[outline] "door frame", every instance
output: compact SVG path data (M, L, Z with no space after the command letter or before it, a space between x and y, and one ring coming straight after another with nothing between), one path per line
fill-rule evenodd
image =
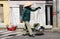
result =
M46 25L48 25L48 21L46 20L48 20L48 16L47 7L50 7L50 25L53 25L53 6L51 5L47 5L46 4L45 9L46 21Z

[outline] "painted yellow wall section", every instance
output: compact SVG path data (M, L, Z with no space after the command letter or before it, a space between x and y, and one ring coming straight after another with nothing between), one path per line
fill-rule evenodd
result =
M3 4L3 8L4 18L4 22L7 26L7 24L10 25L9 18L9 5L8 1L0 1L0 4Z

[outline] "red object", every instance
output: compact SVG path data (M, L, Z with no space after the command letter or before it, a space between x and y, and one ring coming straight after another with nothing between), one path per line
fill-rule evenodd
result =
M17 27L15 26L11 27L12 28L7 27L7 29L10 31L15 31Z

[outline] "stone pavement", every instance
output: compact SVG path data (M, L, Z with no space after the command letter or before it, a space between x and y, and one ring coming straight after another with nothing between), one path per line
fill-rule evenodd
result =
M22 34L26 32L21 29L17 29L16 31L9 31L6 29L1 29L0 32L0 39L4 39L9 38L16 36L22 35Z
M43 35L33 37L25 36L19 35L21 36L17 36L10 38L6 38L9 39L60 39L60 33L56 33L55 31L55 33L49 32L45 32L45 34Z
M44 35L37 35L34 37L25 36L21 35L26 32L25 31L18 29L16 31L12 31L4 30L0 30L0 39L60 39L60 32L56 32L46 31L45 30Z

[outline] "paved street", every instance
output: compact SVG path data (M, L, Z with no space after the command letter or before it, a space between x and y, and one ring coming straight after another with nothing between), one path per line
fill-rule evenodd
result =
M37 36L33 37L25 36L16 36L8 39L60 39L60 33L57 33L45 32L45 35Z
M60 33L58 32L59 33L55 32L46 32L48 31L44 32L44 35L36 36L35 37L23 36L22 35L23 32L21 31L20 33L20 30L14 31L9 31L5 30L7 31L0 31L0 39L60 39ZM5 35L4 36L4 34L5 34Z

